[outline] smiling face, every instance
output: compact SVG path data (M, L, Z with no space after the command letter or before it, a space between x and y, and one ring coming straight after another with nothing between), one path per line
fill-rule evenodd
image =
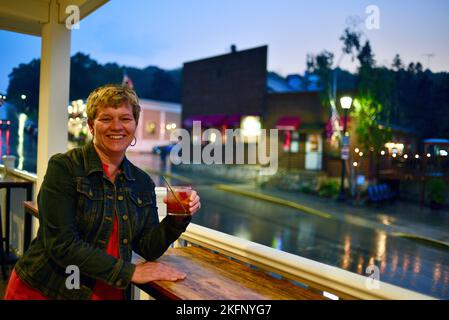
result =
M89 127L94 137L94 141L95 147L99 149L104 155L111 157L124 156L127 148L132 142L134 138L137 125L133 115L132 107L128 103L124 103L117 108L111 107L103 107L98 110L95 119L93 121L88 120Z

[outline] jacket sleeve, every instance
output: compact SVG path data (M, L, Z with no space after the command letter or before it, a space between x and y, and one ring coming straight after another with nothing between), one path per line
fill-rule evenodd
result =
M118 288L126 288L130 282L136 266L131 263L114 257L82 240L78 232L75 222L77 200L75 182L70 173L70 166L68 158L62 154L57 154L50 159L47 171L38 196L39 220L43 238L44 247L50 258L63 268L73 264L78 267L80 272L92 278L100 280Z
M149 215L148 213L142 232L139 237L133 242L133 250L145 259L150 261L159 258L168 248L186 229L191 220L191 217L182 217L166 216L160 223L159 221L155 194L153 192Z

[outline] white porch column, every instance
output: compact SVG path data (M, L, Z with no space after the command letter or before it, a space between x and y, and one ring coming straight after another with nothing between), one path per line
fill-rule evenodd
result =
M71 34L70 30L66 28L65 23L58 23L59 12L60 8L56 0L51 0L49 19L49 23L43 24L42 29L41 63L40 72L39 111L39 123L37 166L37 184L35 192L35 198L41 185L46 171L49 158L57 152L67 152L68 134L68 127L67 129L68 117L67 108L69 100L70 62L70 46ZM34 226L33 231L38 230Z

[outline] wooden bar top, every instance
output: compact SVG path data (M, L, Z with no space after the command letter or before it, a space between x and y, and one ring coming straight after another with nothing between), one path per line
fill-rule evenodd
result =
M324 296L298 286L284 279L277 279L261 271L253 269L246 265L230 259L222 255L210 252L203 248L193 247L170 248L158 261L176 268L186 273L187 278L175 282L165 281L156 281L139 287L157 299L184 300L326 300Z

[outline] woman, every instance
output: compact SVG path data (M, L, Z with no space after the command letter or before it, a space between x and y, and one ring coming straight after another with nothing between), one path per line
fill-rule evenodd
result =
M40 223L37 237L16 265L12 273L4 299L122 299L130 297L130 283L141 284L156 280L176 281L185 277L184 273L158 262L147 262L136 265L131 263L131 252L135 251L147 260L154 260L161 256L186 228L192 217L167 216L159 223L156 204L155 185L149 176L131 163L125 156L126 150L134 139L140 112L137 95L129 87L117 85L107 85L94 90L89 96L87 102L88 125L94 140L81 148L74 149L64 154L56 154L50 159L45 177L38 196L39 219ZM190 214L195 214L200 207L200 197L193 191L190 198ZM69 270L79 270L79 286L70 284L68 278L71 274Z

